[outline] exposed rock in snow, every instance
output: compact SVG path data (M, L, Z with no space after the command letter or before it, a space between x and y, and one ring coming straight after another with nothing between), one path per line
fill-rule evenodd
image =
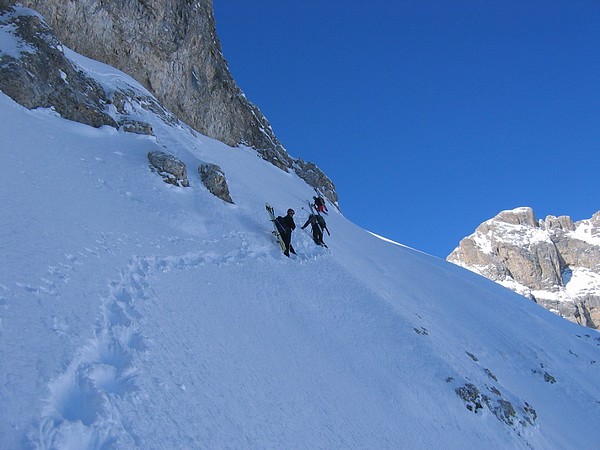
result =
M6 10L0 18L3 32L14 35L19 43L14 52L1 52L0 57L0 89L17 102L30 109L38 107L54 108L62 117L96 127L104 125L117 126L116 121L105 112L108 100L102 87L93 79L82 73L65 57L62 46L40 16L30 13L20 13L14 10Z
M204 163L199 166L198 170L201 180L206 187L212 194L226 202L233 203L233 201L230 195L225 175L222 170L218 165L208 163Z
M152 170L158 172L166 183L184 187L189 187L189 182L187 176L187 170L185 164L172 155L158 151L148 152L148 159Z

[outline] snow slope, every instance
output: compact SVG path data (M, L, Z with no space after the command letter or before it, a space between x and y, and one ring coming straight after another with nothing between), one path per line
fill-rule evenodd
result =
M384 240L356 226L330 207L328 250L315 246L308 233L298 228L292 238L299 256L284 258L273 239L264 204L269 201L279 214L293 206L298 226L306 220L305 202L314 191L294 174L284 173L245 148L231 148L189 130L184 124L171 128L141 109L135 113L152 123L156 137L127 134L108 127L96 129L64 120L49 110L27 111L0 92L0 128L3 169L0 224L0 448L72 449L259 448L565 448L594 449L600 440L600 334L568 322L496 284L445 261ZM191 188L169 186L148 169L147 152L162 149L187 162ZM195 168L203 161L220 165L226 174L235 206L213 197L202 185ZM143 89L127 76L107 66L70 54L108 88L124 83Z

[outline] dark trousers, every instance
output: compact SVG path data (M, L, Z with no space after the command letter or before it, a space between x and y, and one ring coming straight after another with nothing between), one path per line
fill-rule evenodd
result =
M313 240L314 240L316 244L321 245L323 242L323 234L321 229L319 225L315 223L312 227Z
M287 251L288 250L289 251L291 240L291 232L285 231L284 232L280 232L281 237L285 245Z

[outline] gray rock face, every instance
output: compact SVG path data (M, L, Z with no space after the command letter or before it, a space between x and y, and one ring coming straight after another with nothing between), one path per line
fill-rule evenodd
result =
M225 175L219 165L205 163L199 166L198 170L201 180L205 186L212 194L228 203L234 203L230 195Z
M117 126L116 122L105 112L109 101L100 85L96 81L79 71L64 55L61 44L41 18L33 14L20 14L15 10L6 6L1 10L3 14L0 18L0 27L19 38L20 50L12 54L0 53L0 90L17 102L30 109L39 107L54 108L62 117L96 127L104 125Z
M312 179L334 204L338 201L332 182L316 166L310 170L320 173L315 177L289 156L275 135L269 123L256 106L248 101L233 79L221 51L220 42L216 34L212 0L175 0L167 2L163 0L126 0L112 1L90 0L21 0L22 4L40 12L65 44L79 53L111 65L127 73L147 88L167 108L182 120L198 131L232 146L243 144L255 148L262 157L283 170L294 169L302 179Z
M311 162L307 162L301 159L297 159L294 163L294 170L305 182L311 186L315 187L337 207L337 196L334 185L330 179L325 176L323 172L319 170L317 166Z
M62 44L40 16L32 10L0 5L0 31L14 35L19 41L18 50L0 52L0 89L18 103L30 109L37 108L52 108L64 118L96 127L105 125L117 127L127 132L152 135L152 126L135 117L140 110L150 110L160 117L164 122L173 124L177 122L176 118L159 104L155 98L125 84L121 88L107 93L94 78L87 75L65 56Z
M504 211L479 226L472 235L462 240L457 248L447 257L448 261L455 263L495 281L537 302L548 309L574 322L596 329L600 326L600 211L590 219L575 222L568 216L549 216L544 220L537 221L531 208L518 208L510 211Z
M172 155L159 151L154 151L147 154L151 169L151 170L156 171L162 177L165 182L176 186L189 187L189 182L187 176L187 169L185 163L184 163Z

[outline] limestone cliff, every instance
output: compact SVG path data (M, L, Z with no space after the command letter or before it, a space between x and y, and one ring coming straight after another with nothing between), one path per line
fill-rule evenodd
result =
M597 329L600 325L600 210L591 219L575 222L568 216L549 216L544 220L536 220L532 208L519 208L509 211L504 211L479 226L472 235L462 240L457 248L446 259L493 280L535 301L550 310L572 321Z
M61 42L81 54L116 67L130 75L145 86L166 108L197 131L233 146L244 144L256 149L262 157L283 170L293 170L310 184L320 189L332 202L337 203L337 196L333 183L315 166L290 157L275 135L269 123L256 106L249 102L233 79L221 51L220 42L216 34L212 0L124 0L116 1L94 0L22 0L18 2L41 13ZM0 4L9 5L16 1L0 0Z

